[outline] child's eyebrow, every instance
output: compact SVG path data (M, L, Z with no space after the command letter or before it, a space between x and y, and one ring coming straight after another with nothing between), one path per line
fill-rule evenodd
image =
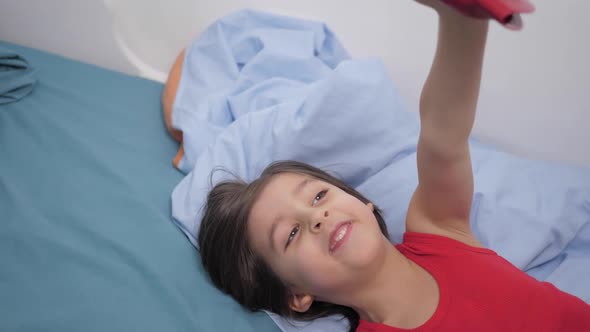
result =
M307 184L317 181L317 179L313 178L306 178L298 184L295 188L292 193L293 196L297 196L304 189Z

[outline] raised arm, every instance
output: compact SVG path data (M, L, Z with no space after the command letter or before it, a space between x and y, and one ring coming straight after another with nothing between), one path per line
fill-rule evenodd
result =
M408 231L414 231L440 234L457 238L473 245L473 238L469 225L469 220L473 191L473 177L468 142L468 138L473 126L479 91L484 51L488 27L487 20L474 19L462 15L438 1L422 0L420 2L435 8L439 15L438 43L434 60L430 72L423 88L420 103L421 130L417 150L417 156L419 183L410 204L406 224Z

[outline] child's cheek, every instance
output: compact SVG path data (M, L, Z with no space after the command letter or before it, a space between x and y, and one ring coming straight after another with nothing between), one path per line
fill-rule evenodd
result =
M311 253L304 259L298 261L298 271L300 276L300 280L304 280L306 284L315 289L324 289L333 287L336 278L339 273L328 267L333 265L321 260L326 257L321 255Z
M337 274L324 272L320 270L315 270L311 270L311 269L306 271L305 279L307 279L307 284L318 293L322 293L326 292L328 293L334 288L337 283Z

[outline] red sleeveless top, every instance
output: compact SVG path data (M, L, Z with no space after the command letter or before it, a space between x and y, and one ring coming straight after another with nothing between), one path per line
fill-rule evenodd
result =
M385 332L406 331L425 332L429 331L478 332L516 331L520 332L565 331L590 331L590 306L580 299L561 291L550 283L538 281L520 270L491 250L483 248L477 248L443 236L429 234L406 232L402 243L395 246L401 253L428 271L437 281L439 288L439 304L433 316L421 326L413 329L403 329L361 320L356 332Z

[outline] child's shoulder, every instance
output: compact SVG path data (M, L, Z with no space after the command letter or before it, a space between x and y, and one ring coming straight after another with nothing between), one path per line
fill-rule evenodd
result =
M475 236L470 230L464 230L458 229L456 230L443 228L436 224L424 220L408 219L406 222L406 234L422 234L433 235L446 238L460 242L472 247L481 248L486 248Z
M418 251L421 253L426 253L430 252L445 256L450 253L452 257L467 252L497 255L495 251L487 248L474 238L474 241L468 241L458 235L449 236L443 232L439 232L438 234L412 231L406 231L403 236L403 242L397 245L396 248L402 252L409 250L410 251Z

